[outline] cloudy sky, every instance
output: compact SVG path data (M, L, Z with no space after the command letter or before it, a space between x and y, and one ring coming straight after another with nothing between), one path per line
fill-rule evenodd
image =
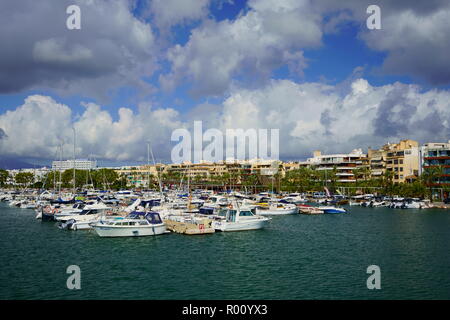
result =
M325 152L348 152L355 148L378 147L385 143L409 138L424 142L450 140L450 1L368 0L110 0L20 0L0 1L0 156L35 161L58 158L57 147L63 140L66 159L72 157L73 126L77 133L77 157L94 157L103 161L147 161L146 142L150 139L156 159L170 162L170 152L176 143L170 141L171 133L178 128L193 128L193 120L202 120L204 129L251 128L280 129L280 159L305 159L317 148ZM369 30L366 25L367 7L376 3L381 9L381 30ZM66 7L77 4L81 10L81 30L68 30Z

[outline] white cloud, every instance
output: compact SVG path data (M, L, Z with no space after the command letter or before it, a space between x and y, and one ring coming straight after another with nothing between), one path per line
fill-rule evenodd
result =
M162 152L168 152L168 146L172 130L179 127L178 114L174 109L153 109L147 105L140 105L138 113L128 108L120 108L118 114L119 118L115 121L110 113L94 103L84 103L85 111L73 122L72 110L67 106L58 103L50 97L38 95L34 95L27 98L22 106L13 111L8 111L0 116L0 126L5 134L0 141L0 154L6 155L50 159L55 158L59 144L63 141L65 158L72 158L73 134L72 127L76 128L76 144L78 157L85 157L92 156L97 158L117 160L143 160L146 156L146 141L151 140L152 147ZM159 153L159 158L168 154Z
M167 29L175 25L194 21L203 18L207 15L210 2L210 0L152 0L150 4L150 10L156 25L161 29Z
M146 160L146 141L150 140L157 157L170 161L170 150L176 145L170 141L172 131L178 128L192 129L194 120L203 120L203 130L213 127L224 131L232 128L279 129L280 139L280 157L285 158L303 158L317 148L325 152L348 152L355 148L377 147L385 143L407 138L415 139L422 143L433 141L447 141L450 136L450 92L446 90L436 90L422 91L419 86L397 83L381 86L373 86L364 79L356 79L350 84L348 92L342 94L339 85L333 86L320 83L297 83L287 80L273 80L262 88L254 89L233 88L228 98L220 105L203 104L198 106L185 116L170 108L155 109L146 104L140 105L137 111L127 108L119 108L117 120L106 110L98 105L91 103L84 104L85 109L79 117L74 117L69 107L58 103L49 97L36 95L28 97L22 106L0 115L0 127L2 134L0 141L0 154L9 155L48 158L54 157L59 140L63 139L68 147L66 157L72 157L72 125L77 129L77 155L85 157L92 155L99 159L126 160Z
M450 64L448 61L448 54L450 51L450 10L449 1L446 5L439 9L426 14L406 8L400 12L391 13L387 10L382 11L382 29L370 32L368 31L362 31L361 36L369 47L374 50L386 52L387 56L383 63L382 70L386 73L404 75L408 75L425 80L434 85L450 84Z
M450 136L450 110L449 105L450 93L446 90L433 90L422 92L418 86L398 83L376 87L371 85L364 79L355 79L350 87L350 91L342 96L338 87L316 83L299 84L286 80L272 80L270 84L262 88L254 90L236 89L224 103L222 123L222 128L232 127L251 128L280 128L280 155L286 157L301 157L318 148L326 152L346 152L358 147L364 148L380 146L385 143L407 138L415 139L423 143L430 141L447 141Z
M257 81L268 78L273 70L279 67L284 63L288 63L293 71L301 73L306 64L301 49L320 46L322 34L320 23L320 15L313 10L310 1L249 1L249 11L241 15L233 21L225 20L218 22L207 20L199 27L192 31L188 42L184 46L176 45L169 50L167 57L171 64L171 72L160 78L161 84L167 88L172 88L179 82L187 79L193 82L192 92L197 95L220 95L226 91L234 77L249 77Z
M141 78L151 76L156 67L156 61L159 51L151 25L133 16L128 0L107 1L69 0L54 1L48 0L38 1L25 0L17 2L0 2L0 18L3 26L0 30L0 70L0 93L12 93L27 90L52 90L61 95L71 95L76 94L104 100L122 86L133 86L141 93L149 93L154 89ZM78 4L81 10L81 30L68 30L66 26L66 7L71 4Z

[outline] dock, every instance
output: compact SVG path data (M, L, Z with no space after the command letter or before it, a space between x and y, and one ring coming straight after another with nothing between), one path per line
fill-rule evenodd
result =
M166 226L170 231L181 234L191 235L195 235L210 234L215 233L215 229L211 227L211 220L207 218L203 219L197 223L195 223L184 221L178 221L174 219L164 219Z

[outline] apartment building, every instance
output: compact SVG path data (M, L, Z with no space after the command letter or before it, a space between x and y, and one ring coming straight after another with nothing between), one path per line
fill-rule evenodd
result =
M384 176L386 169L387 149L385 148L378 149L373 149L369 148L368 151L368 160L371 176L371 178L380 178Z
M355 169L368 167L368 160L367 155L362 152L362 149L354 149L353 151L347 154L322 154L321 151L314 151L312 158L308 158L306 162L310 167L314 167L317 171L326 170L327 173L332 170L336 169L337 182L344 183L350 183L355 182L358 177L355 177Z
M154 165L132 166L122 167L114 171L120 176L125 176L127 180L127 185L132 185L136 187L148 187L149 181L155 177L163 172L165 168L165 164L158 164Z
M450 140L446 143L427 143L423 145L420 149L420 175L426 168L435 167L442 167L442 173L438 179L437 178L436 184L441 185L450 185Z
M393 172L393 182L396 183L411 182L419 176L419 170L420 166L419 161L419 145L417 141L406 139L408 140L402 140L398 143L391 144L391 143L384 145L382 149L386 151L386 170Z
M98 162L89 160L83 159L79 159L81 160L71 160L53 161L52 164L52 170L61 171L62 171L75 168L75 169L82 170L91 170L97 168L97 163Z

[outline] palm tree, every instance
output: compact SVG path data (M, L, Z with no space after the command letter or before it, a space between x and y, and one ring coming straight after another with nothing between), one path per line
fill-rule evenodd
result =
M330 178L332 187L332 191L334 192L336 188L337 176L337 166L335 165L334 164L333 168L330 173Z
M429 188L429 192L430 200L433 201L432 196L432 190L433 184L438 183L439 183L440 179L440 177L444 174L444 170L443 166L430 166L425 168L421 176L421 178Z
M355 180L355 186L357 189L358 185L359 177L361 177L362 173L362 172L361 168L358 167L353 169L352 168L352 172L354 176Z
M390 189L392 187L392 183L394 175L394 172L390 170L386 170L384 174L383 180L383 184L385 188L385 193L387 193L388 189Z

